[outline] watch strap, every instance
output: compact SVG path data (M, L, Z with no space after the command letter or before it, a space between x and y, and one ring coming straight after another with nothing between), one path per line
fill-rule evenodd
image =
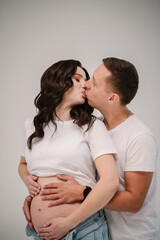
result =
M83 192L83 195L84 197L82 201L83 202L88 195L92 189L91 187L87 186L86 187Z

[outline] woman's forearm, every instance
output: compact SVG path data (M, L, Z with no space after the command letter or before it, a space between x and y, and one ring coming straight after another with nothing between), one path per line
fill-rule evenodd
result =
M78 224L91 215L105 206L111 199L115 193L117 189L117 183L113 181L112 180L112 185L110 182L107 187L103 187L107 184L102 181L99 181L89 194L83 203L77 208L73 214L68 217L68 219L71 223L73 227L76 227Z
M27 177L29 174L28 170L27 169L27 164L26 163L22 163L20 162L18 169L19 174L21 178L27 187Z

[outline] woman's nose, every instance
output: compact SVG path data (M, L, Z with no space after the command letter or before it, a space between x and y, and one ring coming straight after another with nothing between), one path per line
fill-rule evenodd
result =
M81 84L82 88L86 89L85 88L86 81L84 81L86 80L82 81L82 86Z
M90 80L89 80L84 83L84 87L85 89L89 89L90 87Z

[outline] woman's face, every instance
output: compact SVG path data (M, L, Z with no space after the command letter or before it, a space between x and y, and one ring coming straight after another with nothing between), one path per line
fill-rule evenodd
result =
M85 101L86 95L84 87L84 84L86 80L86 76L84 71L81 67L77 67L76 73L72 76L73 86L67 91L65 93L63 97L63 100L71 106L79 105L84 103Z

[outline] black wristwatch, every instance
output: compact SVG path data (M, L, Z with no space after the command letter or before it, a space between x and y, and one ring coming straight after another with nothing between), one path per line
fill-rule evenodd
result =
M83 202L88 195L92 189L91 187L87 186L86 187L83 192L83 195L84 197L82 201Z

